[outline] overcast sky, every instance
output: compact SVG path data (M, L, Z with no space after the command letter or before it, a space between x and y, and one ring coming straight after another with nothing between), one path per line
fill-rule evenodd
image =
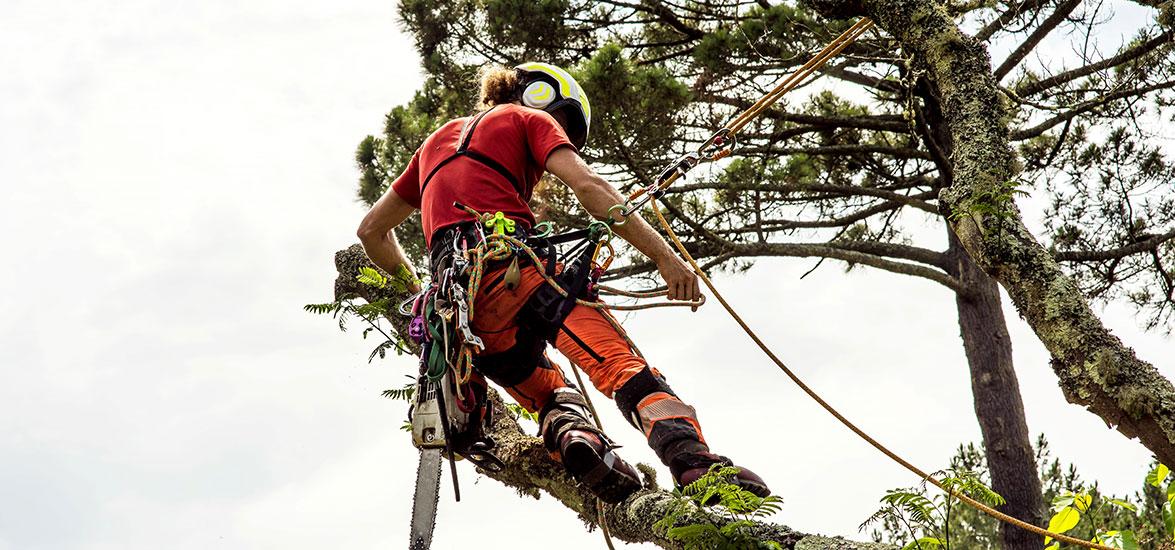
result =
M354 201L353 148L364 135L381 130L383 113L409 99L421 80L411 40L397 30L391 1L56 2L8 0L0 12L0 237L6 257L0 276L0 550L402 548L407 532L416 453L400 426L406 406L380 398L379 390L401 384L415 362L407 357L366 365L369 343L301 310L302 304L329 300L335 273L331 255L351 243L364 209ZM865 429L925 469L943 468L959 443L980 439L950 293L932 283L861 269L846 275L833 264L800 281L811 261L763 261L747 275L718 277L734 302L799 374ZM627 324L640 346L698 412L712 447L759 472L785 500L778 521L809 532L868 539L855 530L887 489L917 482L820 411L761 356L715 304L694 314L656 310L630 317ZM1047 433L1055 453L1113 494L1139 488L1151 455L1088 413L1064 401L1043 349L1009 306L1007 310L1030 430ZM502 549L550 540L570 549L601 548L599 539L552 499L526 500L463 467L463 503L454 503L445 480L435 548L470 544ZM1103 318L1129 344L1171 377L1172 340L1140 331L1129 309L1114 307ZM654 462L656 457L610 406L603 420L632 461Z

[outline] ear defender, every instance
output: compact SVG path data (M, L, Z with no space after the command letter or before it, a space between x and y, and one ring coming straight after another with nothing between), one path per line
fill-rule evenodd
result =
M537 80L527 85L523 91L521 99L522 103L529 107L540 109L544 109L554 101L557 97L556 91L552 85L545 81L541 80Z
M524 106L543 110L552 113L558 111L564 113L566 120L564 127L571 142L576 148L582 150L586 142L590 127L591 115L590 105L586 94L572 75L563 69L546 63L528 62L515 67L521 84L516 88L520 101Z

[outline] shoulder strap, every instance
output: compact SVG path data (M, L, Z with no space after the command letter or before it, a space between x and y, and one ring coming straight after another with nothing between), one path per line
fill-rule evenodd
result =
M459 157L468 157L492 169L507 179L518 194L522 195L523 191L522 186L517 177L504 166L489 156L469 148L474 132L479 124L496 106L484 111L465 123L462 128L460 143L454 152L437 164L429 173L421 184L420 193L422 197L426 187L438 171L447 164Z

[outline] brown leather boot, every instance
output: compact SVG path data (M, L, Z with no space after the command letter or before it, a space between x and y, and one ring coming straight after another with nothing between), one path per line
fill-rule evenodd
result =
M680 452L670 460L669 467L674 479L679 487L683 487L692 483L707 473L712 465L719 464L726 466L735 466L729 458L714 454L708 451L694 451ZM740 467L733 481L743 489L764 498L772 493L762 478L749 469Z
M609 503L618 503L629 497L642 487L640 476L636 469L619 457L607 442L596 434L588 431L572 429L564 432L560 439L562 461L569 474L602 500Z

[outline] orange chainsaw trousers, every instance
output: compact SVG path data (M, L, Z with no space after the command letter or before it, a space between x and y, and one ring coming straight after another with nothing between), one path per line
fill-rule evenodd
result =
M577 304L564 320L554 344L559 351L588 375L593 385L610 399L615 390L647 366L646 361L634 352L623 335L610 323L608 311ZM520 346L528 349L541 343L527 341L535 338L518 321L519 313L533 293L542 285L547 284L542 275L533 265L520 270L520 280L513 290L504 283L505 267L486 274L474 302L476 309L470 326L486 347L479 355L484 356L500 355ZM560 368L543 353L538 365L517 364L526 358L518 355L516 363L504 365L501 369L482 369L488 377L501 385L524 408L534 413L541 410L555 389L570 385Z
M509 289L505 281L508 268L501 267L484 275L475 298L471 328L486 346L474 359L475 369L507 391L527 411L542 413L556 390L572 385L559 366L551 361L545 350L549 338L560 352L588 375L591 382L601 393L614 400L627 420L642 431L660 458L666 463L683 448L706 448L694 407L683 403L668 385L661 374L637 354L606 310L576 303L554 333L548 324L531 322L532 297L546 281L542 273L531 265L519 270L518 282Z

